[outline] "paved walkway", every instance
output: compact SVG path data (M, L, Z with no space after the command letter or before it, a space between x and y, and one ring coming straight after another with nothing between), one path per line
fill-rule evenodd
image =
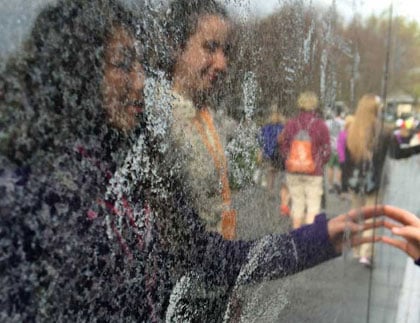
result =
M375 249L375 258L374 269L370 270L359 264L357 260L352 258L351 252L346 252L340 257L313 268L289 277L248 287L243 296L247 303L243 322L304 322L377 323L396 322L401 323L420 322L420 270L414 267L403 253L379 243ZM277 214L279 199L268 199L265 189L257 186L238 195L235 202L239 210L238 235L240 239L253 239L272 232L287 232L291 226L288 218L280 218ZM384 193L386 202L407 208L414 212L420 211L420 201L416 199L420 186L420 158L416 157L406 161L388 162L386 173L390 174L388 188ZM350 208L350 202L341 200L336 195L327 195L326 204L326 212L330 217L344 212Z

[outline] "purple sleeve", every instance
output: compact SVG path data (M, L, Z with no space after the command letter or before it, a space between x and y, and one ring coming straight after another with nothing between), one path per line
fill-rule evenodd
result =
M335 250L329 239L327 227L327 219L324 213L317 215L313 224L304 226L291 232L296 245L299 260L298 269L304 269L309 268L339 255Z
M420 266L420 258L418 258L415 262L416 265L419 266Z
M290 275L311 267L335 257L338 255L329 240L327 229L327 220L325 214L321 214L316 217L314 224L304 226L287 234L278 234L268 235L251 243L240 241L227 241L214 234L208 235L206 255L202 260L206 273L214 275L212 281L220 284L227 281L231 284L240 272L240 283L246 283L259 281L263 279L274 279Z

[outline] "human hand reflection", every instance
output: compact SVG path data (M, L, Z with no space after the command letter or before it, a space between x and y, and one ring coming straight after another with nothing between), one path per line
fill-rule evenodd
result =
M330 240L337 252L342 252L343 246L345 243L350 242L351 246L357 246L364 243L369 243L381 241L381 236L364 237L360 234L361 232L375 228L384 226L384 221L380 220L367 222L359 222L361 215L365 221L366 220L374 218L383 215L385 211L383 206L379 205L374 206L367 206L350 210L347 214L342 214L328 221L328 232Z
M403 209L388 205L384 206L386 217L397 222L385 221L384 225L387 229L391 230L393 234L403 238L406 240L401 240L385 236L381 237L382 242L395 247L403 251L412 258L417 261L420 260L420 219L414 214Z

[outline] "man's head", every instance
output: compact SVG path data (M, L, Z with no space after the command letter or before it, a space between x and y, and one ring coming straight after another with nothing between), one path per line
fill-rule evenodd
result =
M306 91L302 93L301 93L298 98L297 103L298 108L307 111L312 111L316 109L318 105L318 98L316 94L314 92L310 91Z

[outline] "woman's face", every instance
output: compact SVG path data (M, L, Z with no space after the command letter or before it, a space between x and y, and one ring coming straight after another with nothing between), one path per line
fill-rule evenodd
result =
M136 126L138 120L137 116L142 112L143 102L143 92L145 77L144 70L138 58L134 44L134 39L130 33L122 27L114 27L105 48L105 58L104 75L101 88L102 92L104 108L106 110L110 123L115 127L121 130L129 130Z
M222 73L226 71L227 67L226 49L231 28L230 22L220 16L214 15L203 15L198 21L195 33L188 39L185 47L178 56L174 71L175 90L192 94L199 92L205 92L213 88L214 84Z

